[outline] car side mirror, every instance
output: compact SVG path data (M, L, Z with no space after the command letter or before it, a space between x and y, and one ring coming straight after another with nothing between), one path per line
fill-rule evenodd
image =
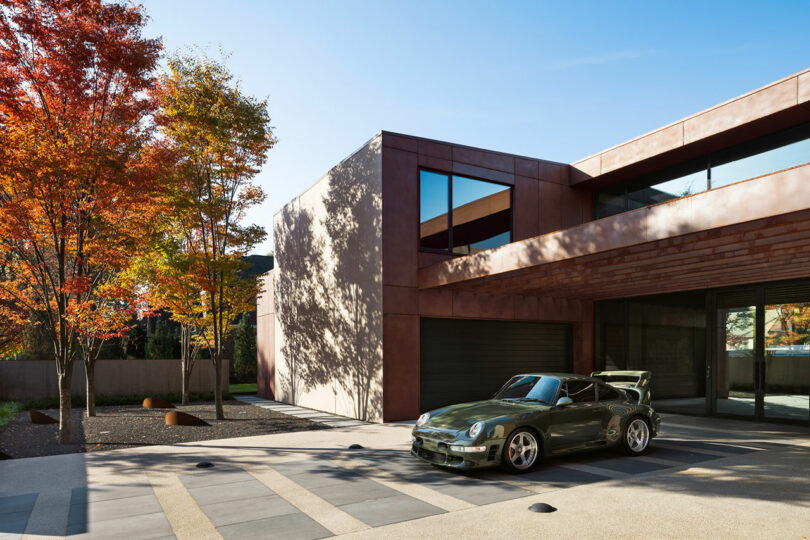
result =
M557 408L558 407L562 407L573 404L573 400L571 398L567 397L560 397L556 403Z

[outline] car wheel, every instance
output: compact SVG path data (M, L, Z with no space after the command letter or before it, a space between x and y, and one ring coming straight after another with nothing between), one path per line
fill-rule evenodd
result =
M537 436L534 431L524 428L519 428L510 434L504 445L502 453L502 465L505 470L512 473L522 473L527 472L535 466L538 460L540 449L540 444Z
M642 417L636 416L631 419L625 428L622 438L622 445L625 452L630 455L641 455L647 450L651 436L651 431L648 421Z

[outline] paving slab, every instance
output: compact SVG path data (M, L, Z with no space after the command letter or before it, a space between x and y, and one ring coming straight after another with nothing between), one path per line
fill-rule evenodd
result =
M26 527L31 513L30 510L22 510L24 511L10 512L0 515L0 532L12 534L20 534L24 533Z
M226 484L219 484L193 488L187 488L191 495L199 505L207 505L225 501L232 501L268 496L274 494L272 490L257 480L251 477L251 480Z
M339 506L393 496L400 492L371 480L362 479L354 482L348 482L310 489L314 493L335 506Z
M330 531L305 514L299 512L297 513L249 521L221 527L217 529L225 540L251 538L297 540L311 540L333 536Z
M139 515L116 519L93 522L86 524L68 525L66 534L73 540L123 538L127 540L138 540L165 537L173 537L174 533L164 513L159 512L155 513Z
M150 483L146 482L131 483L74 488L72 492L71 504L75 504L79 502L92 502L149 495L155 494Z
M162 512L162 508L155 494L98 501L88 503L81 501L71 505L68 517L68 527L75 525L84 525L95 522L118 519L132 516Z
M253 480L253 476L241 469L231 468L226 470L210 469L206 469L196 473L188 474L184 474L180 476L182 482L188 488L192 488L222 484L229 484L246 481Z
M2 497L0 497L0 514L15 513L26 511L30 511L33 507L38 495L37 493L28 493L30 494L25 494Z
M296 507L277 495L266 495L247 499L221 501L201 506L202 510L216 527L228 525L300 512Z
M340 506L342 510L373 527L406 521L443 513L443 510L425 502L403 494L399 494L388 497L354 503Z

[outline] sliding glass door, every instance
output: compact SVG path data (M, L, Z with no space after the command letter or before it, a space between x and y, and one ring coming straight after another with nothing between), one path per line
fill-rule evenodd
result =
M810 421L810 287L806 284L790 284L786 285L759 286L717 294L716 312L714 394L714 413L760 419Z

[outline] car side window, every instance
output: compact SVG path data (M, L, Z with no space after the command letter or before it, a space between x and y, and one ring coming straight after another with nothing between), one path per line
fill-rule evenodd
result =
M605 385L601 384L597 385L598 399L600 401L611 401L620 399L619 393L615 390Z
M566 386L567 390L567 396L575 403L593 402L596 398L594 385L592 382L583 380L573 380L567 382Z

